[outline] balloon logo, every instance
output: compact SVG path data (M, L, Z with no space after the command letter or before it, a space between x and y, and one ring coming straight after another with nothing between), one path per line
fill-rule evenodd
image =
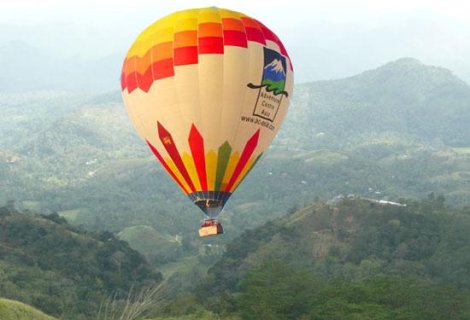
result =
M121 76L122 95L130 117L138 133L146 142L158 160L181 189L205 214L206 219L199 232L201 236L222 234L222 227L216 219L229 198L256 163L275 136L287 111L293 87L293 71L291 61L282 43L274 33L260 22L241 13L219 8L212 7L180 11L169 15L155 22L138 36L125 58Z

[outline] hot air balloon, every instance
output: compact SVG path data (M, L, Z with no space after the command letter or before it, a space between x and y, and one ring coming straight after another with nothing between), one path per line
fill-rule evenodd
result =
M293 69L287 51L277 36L261 22L242 13L214 7L175 12L155 22L139 35L128 52L123 65L121 81L123 99L131 119L139 135L147 144L160 163L181 189L205 214L204 222L199 230L200 236L216 235L224 232L222 226L216 219L228 200L259 159L277 133L286 114L293 89Z

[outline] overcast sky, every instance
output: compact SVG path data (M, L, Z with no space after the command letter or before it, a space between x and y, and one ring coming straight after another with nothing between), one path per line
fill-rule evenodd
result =
M242 12L262 21L276 33L285 44L293 60L297 80L304 81L345 77L405 56L415 57L427 64L439 65L450 69L466 80L470 80L470 18L470 2L449 0L443 1L362 0L341 1L337 0L311 1L302 0L272 1L241 0L237 1L205 0L196 1L180 0L111 0L107 1L89 0L40 0L18 0L14 1L2 1L0 5L0 47L12 41L21 41L55 55L80 59L101 59L109 56L122 58L137 35L152 22L169 13L191 7L218 6Z

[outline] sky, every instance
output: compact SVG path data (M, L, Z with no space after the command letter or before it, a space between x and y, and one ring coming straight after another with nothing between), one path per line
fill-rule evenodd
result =
M69 0L15 0L0 3L0 48L13 41L20 41L58 57L82 60L94 60L105 59L116 61L124 58L126 52L139 33L146 27L159 18L175 11L193 7L217 6L243 12L261 21L276 33L284 43L291 56L296 72L296 79L300 82L338 78L350 76L402 57L415 57L424 63L446 67L470 83L470 21L468 17L470 2L453 0L439 1L428 0L424 1L341 0L319 1L293 0L286 1L204 0L197 1L167 0L125 0Z

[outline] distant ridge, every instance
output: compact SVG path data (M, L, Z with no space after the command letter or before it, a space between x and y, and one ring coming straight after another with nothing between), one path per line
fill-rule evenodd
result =
M350 78L296 85L293 101L284 123L271 148L243 184L222 218L232 224L233 235L253 224L242 223L245 214L258 224L316 197L326 199L341 193L368 196L377 191L386 200L396 200L401 197L421 198L432 192L444 194L449 205L468 206L470 197L468 187L470 126L470 88L446 69L427 65L406 57ZM76 223L92 228L120 231L132 225L149 225L163 235L191 234L201 218L188 207L187 200L177 192L171 180L155 162L154 157L139 140L119 99L119 92L79 99L79 95L66 95L41 97L35 94L2 96L4 115L0 122L0 184L6 192L0 195L0 200L16 199L30 208L41 208L57 211L69 217L72 211Z
M9 93L48 90L65 90L75 92L96 92L106 90L112 90L119 87L118 82L121 62L121 58L118 54L111 56L94 60L89 60L77 58L67 58L56 55L53 53L45 51L21 41L14 41L6 43L0 44L0 63L2 66L2 71L0 74L0 93Z
M426 65L413 58L402 58L383 65L379 67L348 78L328 81L320 81L297 85L293 105L288 113L284 132L303 146L309 145L315 147L316 142L327 143L317 139L315 134L322 133L330 139L329 144L337 144L345 140L358 142L384 132L393 132L420 141L430 142L439 140L450 146L466 147L470 139L470 86L447 69L439 67ZM311 128L312 135L305 135L305 128Z

